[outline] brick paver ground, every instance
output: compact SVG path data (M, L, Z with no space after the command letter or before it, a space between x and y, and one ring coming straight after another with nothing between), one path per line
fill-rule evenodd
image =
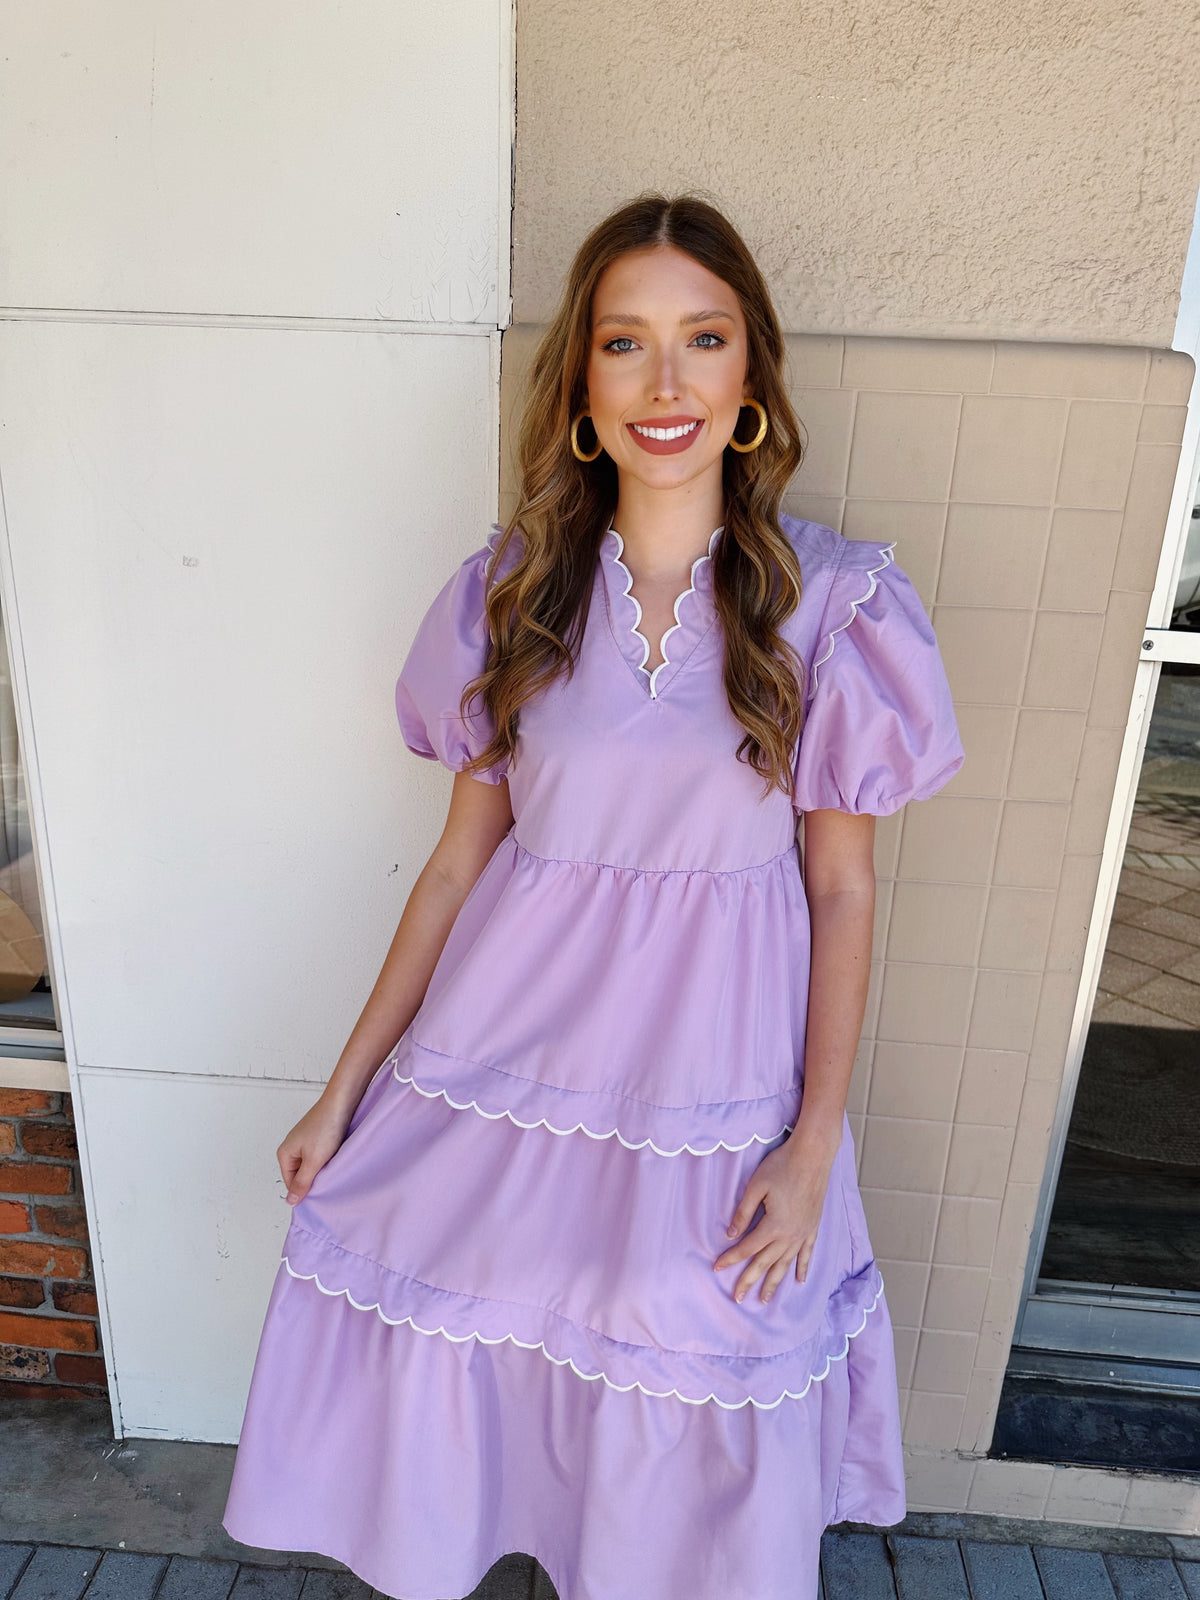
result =
M1200 1600L1200 1560L919 1536L834 1531L825 1536L822 1555L822 1600ZM394 1600L347 1573L299 1567L264 1567L232 1561L0 1541L0 1600ZM469 1600L554 1600L554 1591L542 1572L525 1557L511 1556L496 1564Z

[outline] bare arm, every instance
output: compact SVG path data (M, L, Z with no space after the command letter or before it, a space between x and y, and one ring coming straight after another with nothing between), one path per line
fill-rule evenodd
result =
M805 813L805 892L809 907L812 943L805 1053L804 1092L799 1122L788 1142L797 1158L804 1160L814 1148L830 1147L830 1160L841 1142L843 1113L866 1008L875 902L874 845L875 816L851 815L833 809Z
M337 1149L367 1084L415 1016L455 919L465 899L513 821L507 781L494 785L461 773L455 775L448 814L440 837L410 893L380 972L328 1082L315 1104L278 1146L277 1155L291 1204L303 1198L319 1170Z
M715 1270L752 1258L733 1288L738 1301L766 1273L760 1297L768 1301L794 1259L797 1280L804 1280L816 1238L832 1165L842 1139L845 1102L864 1017L869 974L875 900L874 817L824 809L805 813L805 891L810 913L811 949L803 1095L798 1122L787 1140L765 1156L747 1186L729 1225L729 1237L745 1236L714 1261ZM745 1232L761 1203L766 1213L752 1230Z

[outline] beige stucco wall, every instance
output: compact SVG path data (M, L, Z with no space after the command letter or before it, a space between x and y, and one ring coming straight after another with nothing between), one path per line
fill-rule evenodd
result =
M1008 0L952 0L932 7L919 0L763 0L748 8L701 0L580 5L576 0L518 0L514 320L535 323L549 316L568 260L584 231L615 204L648 187L703 187L741 226L771 279L785 327L791 331L1047 339L1169 346L1200 172L1199 11L1192 0Z
M979 1512L1200 1533L1200 1483L987 1458L1067 1052L1118 762L1179 451L1194 363L1175 351L1022 342L904 340L805 336L789 339L792 396L811 441L786 507L856 537L896 540L896 559L912 578L938 630L968 759L942 793L877 823L878 910L871 991L849 1104L867 1213L894 1320L912 1509ZM538 328L517 327L504 336L502 375L505 444L502 513L513 510L513 421Z

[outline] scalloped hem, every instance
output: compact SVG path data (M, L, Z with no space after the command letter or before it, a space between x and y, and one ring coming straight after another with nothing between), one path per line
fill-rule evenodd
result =
M605 1099L599 1092L569 1090L531 1080L519 1079L482 1064L439 1054L406 1033L389 1059L393 1078L428 1099L441 1098L455 1110L472 1110L491 1121L506 1118L522 1129L544 1128L560 1137L580 1133L594 1140L614 1139L630 1150L649 1149L658 1156L708 1155L720 1150L739 1152L756 1143L767 1146L782 1140L795 1126L801 1089L743 1104L760 1104L758 1119L766 1123L765 1131L753 1131L742 1137L740 1129L733 1139L714 1137L711 1142L685 1140L671 1148L662 1134L627 1137L615 1123L605 1130L589 1126L582 1118L571 1125L565 1117L556 1122L545 1116L522 1117L509 1105L501 1105L484 1091L503 1079L507 1099L516 1101L519 1109L536 1113L547 1098L560 1100L572 1094L587 1099ZM410 1055L417 1050L429 1060L454 1062L455 1087L461 1097L456 1098L445 1083L438 1084L432 1071L419 1082L415 1073L401 1074L399 1052L405 1044ZM682 1121L693 1127L702 1117L703 1107L661 1107L629 1101L631 1114L653 1122ZM723 1102L716 1114L739 1102Z
M894 552L896 541L878 547L878 553L884 558L878 566L864 569L866 575L869 579L869 587L855 599L850 600L850 613L846 620L833 629L828 636L828 643L824 653L814 659L810 671L810 692L816 691L819 667L830 658L833 652L836 635L850 626L857 614L858 608L874 594L878 586L876 574L894 562Z
M636 668L648 678L650 698L657 698L656 688L659 675L671 665L666 646L669 639L682 625L679 608L682 602L696 591L696 577L699 570L710 561L718 538L723 530L724 524L718 526L710 536L707 552L696 558L691 564L688 585L677 597L673 606L674 622L661 637L659 646L663 659L652 671L645 666L651 650L650 640L641 632L642 607L632 592L633 574L623 560L624 542L619 532L610 524L604 538L611 534L617 543L616 552L612 554L612 559L625 575L626 582L623 595L634 607L635 617L629 631L643 646L642 659Z
M355 1310L375 1313L390 1326L405 1326L427 1337L441 1336L453 1343L505 1344L539 1352L554 1365L568 1367L578 1378L622 1392L637 1390L651 1398L674 1398L691 1405L713 1404L725 1410L738 1410L748 1405L760 1410L773 1410L788 1399L801 1400L815 1383L823 1382L835 1364L847 1358L852 1343L867 1327L883 1298L884 1283L875 1263L844 1283L831 1297L826 1311L835 1325L826 1325L796 1366L808 1370L804 1380L794 1379L769 1400L745 1393L739 1399L722 1398L713 1387L707 1395L688 1394L678 1387L654 1387L631 1375L625 1382L611 1370L622 1361L627 1368L648 1361L692 1366L697 1390L711 1382L713 1364L744 1367L799 1358L800 1351L777 1357L704 1357L688 1352L625 1344L552 1312L509 1304L504 1309L541 1320L552 1318L563 1324L564 1333L589 1349L592 1359L583 1366L570 1354L554 1354L542 1339L523 1339L510 1329L489 1335L473 1324L481 1320L480 1311L497 1303L427 1285L369 1260L292 1224L280 1262L292 1278L313 1282L321 1293L332 1298L343 1295ZM304 1254L301 1233L314 1241L308 1248L319 1259L328 1248L359 1262L369 1278L381 1273L403 1284L408 1299L425 1300L432 1311L436 1302L462 1307L462 1331L453 1331L435 1316L425 1318L436 1326L425 1326L415 1318L424 1312L390 1315L380 1299L356 1298L349 1285L328 1287L312 1261L294 1264L287 1243L298 1258ZM607 1352L607 1362L596 1358L599 1350ZM299 1270L301 1265L314 1266L312 1271Z

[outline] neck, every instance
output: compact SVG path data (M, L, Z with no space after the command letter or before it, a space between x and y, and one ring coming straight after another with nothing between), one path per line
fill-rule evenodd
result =
M623 473L620 479L617 506L611 521L622 537L627 563L649 579L671 576L689 567L697 557L706 554L713 533L724 519L724 494L720 475L705 475L707 480L668 491L652 489Z

